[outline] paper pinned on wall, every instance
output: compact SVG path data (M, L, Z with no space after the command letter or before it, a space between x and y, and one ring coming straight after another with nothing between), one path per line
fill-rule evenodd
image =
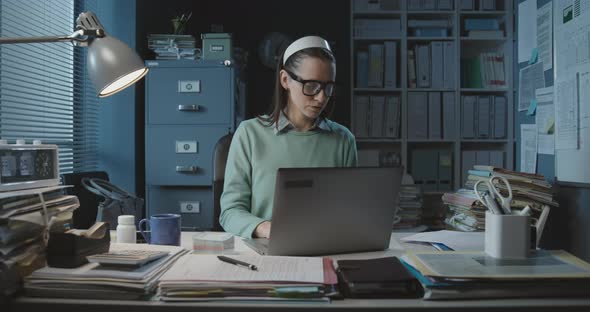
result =
M579 145L578 130L578 118L579 104L577 100L577 90L576 77L578 76L573 74L568 77L558 81L555 84L555 100L556 132L555 143L556 141L555 149L561 150L572 149L578 149Z
M519 77L519 111L524 111L528 110L532 100L535 98L535 90L541 88L545 88L545 78L543 70L543 62L539 62L532 65L526 67L520 70Z
M537 126L534 124L521 124L521 143L520 156L521 160L520 169L521 172L530 173L536 173L537 157Z
M538 57L540 62L543 62L543 69L544 71L548 70L552 68L553 60L552 48L553 38L553 33L552 24L553 22L552 11L553 2L549 2L537 10L537 39Z
M537 24L535 20L537 16L537 0L527 0L519 4L518 11L518 32L519 36L518 45L518 63L524 62L529 60L531 50L537 46Z
M555 121L554 116L553 89L552 85L551 87L542 88L536 90L537 107L536 114L536 121L538 137L538 153L543 154L554 155L554 143L555 145L553 126Z

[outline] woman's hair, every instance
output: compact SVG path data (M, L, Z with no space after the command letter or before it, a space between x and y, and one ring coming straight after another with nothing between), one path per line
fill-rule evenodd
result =
M281 111L287 106L289 96L287 91L282 87L280 79L280 71L284 69L291 72L295 72L305 58L314 57L335 65L336 61L334 55L326 49L316 47L303 49L290 56L283 67L283 60L284 54L277 62L275 77L274 93L272 99L272 104L268 116L258 116L258 120L265 126L269 127L274 124L277 128ZM335 105L335 97L333 94L329 99L325 108L321 113L319 117L320 119L324 119L331 114Z

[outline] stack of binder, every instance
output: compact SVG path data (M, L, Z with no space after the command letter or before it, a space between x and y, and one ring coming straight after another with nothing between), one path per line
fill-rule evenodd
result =
M167 256L141 266L115 266L101 265L97 263L88 263L75 269L47 267L37 270L25 279L25 289L28 296L88 299L118 299L123 300L144 298L153 295L157 289L158 279L177 259L190 251L180 247L159 245L137 244L128 244L112 243L109 252L136 250L151 250L169 252Z
M160 278L159 289L159 295L162 301L217 301L248 300L292 301L297 300L310 301L327 301L329 296L333 294L338 279L331 258L303 257L264 256L249 256L241 255L231 256L233 259L255 265L258 270L251 270L246 267L232 264L222 261L213 255L203 255L189 254L182 257Z
M462 112L461 129L461 137L467 139L502 139L506 138L507 112L507 101L505 96L475 95L464 95L461 99Z
M422 209L423 205L422 192L419 186L415 185L402 185L400 190L399 201L399 208L397 214L401 220L397 223L392 227L397 230L414 228L421 225Z
M478 88L495 89L507 87L505 69L505 55L501 52L482 52L477 56L469 58L465 58L461 60L462 79L461 84L463 88Z
M456 88L455 83L455 74L457 69L457 65L455 59L455 43L451 41L434 41L429 44L416 44L413 49L408 49L408 74L409 88L425 88L452 89Z
M77 197L69 195L62 195L61 191L62 187L57 186L0 193L0 298L10 296L20 289L23 278L35 270L44 266L46 262L46 243L48 231L63 231L63 224L71 220L73 210L79 207L79 202Z
M165 60L188 59L193 60L197 59L196 46L196 41L194 37L190 35L155 34L150 34L148 37L148 48L156 53L156 59L161 60Z
M398 43L395 41L386 41L382 44L375 43L368 45L366 50L358 50L357 53L356 77L357 81L356 86L359 88L386 88L390 89L398 87L397 67L398 69Z
M399 96L388 96L376 95L372 96L364 95L355 95L354 126L353 132L357 138L400 138L401 110L401 102Z

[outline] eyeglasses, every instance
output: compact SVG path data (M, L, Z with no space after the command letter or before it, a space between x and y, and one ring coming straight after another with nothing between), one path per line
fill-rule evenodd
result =
M335 89L335 83L332 81L324 82L316 80L305 80L291 72L287 70L285 70L292 79L302 84L302 91L304 95L310 96L314 96L318 94L322 89L327 97L331 97L334 93Z

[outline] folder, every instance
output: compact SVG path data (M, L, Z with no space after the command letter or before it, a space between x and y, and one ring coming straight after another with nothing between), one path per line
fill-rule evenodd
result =
M443 42L443 61L444 65L443 72L444 79L443 84L443 88L447 89L454 89L455 87L456 76L457 66L455 59L455 42Z
M489 165L490 163L490 152L488 151L476 151L476 164L479 165Z
M428 134L429 139L439 140L442 138L441 119L441 92L429 92L428 95L429 96L428 103L428 130L429 136Z
M461 168L462 181L462 185L465 185L468 175L468 170L471 170L476 164L476 152L474 151L462 151Z
M477 122L478 126L477 137L480 138L490 138L490 107L491 101L490 96L479 96L478 101L478 105L477 114L478 118Z
M494 111L493 115L494 125L494 133L493 137L497 139L502 139L506 137L506 127L507 121L506 110L507 112L506 98L503 96L494 96Z
M416 45L416 59L417 81L417 86L420 88L429 88L431 80L430 79L430 53L428 45Z
M364 138L368 137L368 125L369 103L369 96L363 95L355 95L354 128L355 136L360 138Z
M452 92L443 92L442 94L443 128L443 138L446 140L453 140L455 137L455 98L454 100L455 94Z
M428 125L427 121L428 101L426 92L408 92L408 121L407 119L408 127L407 125L408 132L408 139L427 139L428 137L427 125Z
M386 99L385 127L384 136L391 138L398 138L399 129L399 123L397 119L399 115L399 98L396 96L387 96Z
M431 65L431 88L444 88L444 69L443 46L443 42L439 41L434 41L430 43Z
M369 64L368 79L368 86L372 87L383 88L383 62L384 46L381 44L370 44L368 47Z
M358 51L357 54L357 70L356 74L357 82L356 87L360 88L364 88L368 87L368 78L369 56L367 51Z
M385 108L385 96L370 96L371 125L369 137L383 137L384 135L383 128L384 130Z
M452 190L452 159L451 152L447 150L442 150L438 152L438 191L448 191Z
M475 138L475 121L474 119L477 101L477 96L462 96L462 134L461 132L463 138Z
M496 168L504 168L504 152L502 151L490 151L489 153L490 161L490 165Z
M384 76L384 86L387 88L397 88L397 43L394 41L386 41L384 44L385 54L385 58L384 63L385 61Z

